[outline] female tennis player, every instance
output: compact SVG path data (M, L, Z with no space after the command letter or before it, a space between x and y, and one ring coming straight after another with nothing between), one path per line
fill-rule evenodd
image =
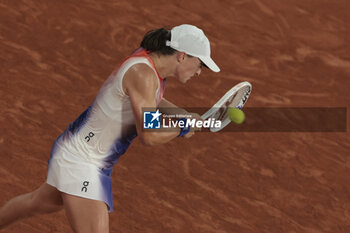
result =
M39 214L49 213L64 209L74 232L90 233L95 232L102 233L109 232L109 223L108 212L113 211L111 173L114 165L126 150L135 137L139 136L141 142L146 145L155 145L165 143L179 136L190 138L195 132L187 128L179 128L177 132L151 132L143 130L143 107L152 108L177 107L163 98L165 87L165 78L174 78L184 84L192 77L200 74L203 66L210 68L213 72L220 72L219 68L210 57L210 43L202 30L194 26L184 24L169 30L161 28L147 33L143 39L140 47L117 68L105 82L94 101L57 139L54 144L50 156L47 181L34 191L14 198L5 204L0 210L0 229L17 220ZM197 118L201 117L196 113Z

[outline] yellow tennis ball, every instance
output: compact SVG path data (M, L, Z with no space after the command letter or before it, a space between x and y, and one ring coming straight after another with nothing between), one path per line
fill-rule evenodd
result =
M230 107L227 112L229 117L231 121L237 124L242 124L245 119L245 115L243 111L237 108L234 108Z

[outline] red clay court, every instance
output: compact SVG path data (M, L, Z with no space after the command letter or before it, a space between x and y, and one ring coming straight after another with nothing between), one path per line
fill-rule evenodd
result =
M182 107L211 107L230 87L241 81L250 81L254 88L246 107L350 107L350 6L348 0L291 0L173 1L158 0L144 1L101 1L83 0L79 1L3 0L0 4L0 126L0 206L14 196L33 190L46 179L47 163L51 147L56 138L92 101L104 81L118 64L135 49L148 30L165 26L170 27L184 23L194 24L203 29L211 41L213 58L222 70L219 74L207 70L184 86L174 80L168 79L165 97ZM189 140L179 139L158 147L143 147L137 140L117 164L113 174L114 204L115 212L110 215L110 232L135 233L273 233L350 233L350 138L348 125L347 132L328 133L276 132L249 132L199 133ZM15 233L72 232L63 211L56 214L35 217L15 224L2 232Z

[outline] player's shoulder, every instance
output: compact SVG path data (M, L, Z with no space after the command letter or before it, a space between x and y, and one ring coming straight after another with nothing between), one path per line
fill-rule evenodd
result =
M152 78L156 77L156 74L152 67L151 67L145 63L138 63L131 66L126 73L126 75L131 75L135 77L146 78Z
M146 88L150 88L155 87L158 85L157 76L154 70L148 65L144 63L138 63L133 65L132 65L125 74L124 79L126 81L124 81L127 86L129 85L133 85L134 87L135 83L137 86L141 85Z

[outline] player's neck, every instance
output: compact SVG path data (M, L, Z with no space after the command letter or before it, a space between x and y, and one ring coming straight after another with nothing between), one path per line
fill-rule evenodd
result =
M166 78L169 77L174 76L175 67L174 63L174 59L176 62L176 57L172 56L163 56L153 53L149 54L149 55L153 61L154 64L159 74L162 78Z

